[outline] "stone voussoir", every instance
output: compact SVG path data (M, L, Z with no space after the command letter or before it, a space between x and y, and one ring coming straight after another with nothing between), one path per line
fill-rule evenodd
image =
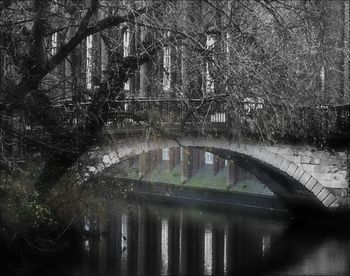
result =
M274 153L268 152L268 154L265 160L266 163L268 164L272 164L275 159L277 155Z
M286 173L292 177L297 169L298 168L296 164L295 166L295 164L291 162L286 172Z
M305 186L307 184L311 178L312 177L310 173L309 175L309 173L305 171L299 181L301 184Z
M293 178L298 181L300 180L304 172L305 171L301 168L299 166L293 175Z
M332 203L336 201L336 197L330 193L329 194L325 199L324 199L322 203L327 207L329 207Z
M326 188L323 188L319 194L318 193L317 197L322 203L324 199L325 200L330 193Z
M286 172L291 162L288 160L286 159L285 158L281 164L279 169L283 172Z
M261 148L259 152L260 152L259 155L260 160L264 161L265 163L265 161L268 157L269 153L269 151L268 151L263 148Z
M258 147L257 146L254 150L252 157L253 158L257 160L262 161L264 156L265 154L266 156L266 152L264 152L264 150L262 148Z
M313 194L317 196L321 191L324 187L323 186L323 185L318 182L314 187L312 190L312 192L315 193Z
M273 160L272 165L277 168L279 169L284 160L282 157L276 154L276 158Z
M328 209L332 210L333 211L339 208L340 206L339 202L337 201L339 200L336 200L332 202L328 207Z
M305 185L306 188L311 191L315 186L317 184L318 180L316 178L312 177L311 177Z

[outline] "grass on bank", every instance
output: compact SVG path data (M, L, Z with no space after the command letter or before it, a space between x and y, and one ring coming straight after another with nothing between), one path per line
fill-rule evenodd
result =
M251 193L269 195L273 196L273 192L263 183L253 176L239 181L232 187L228 188L227 183L228 168L226 167L214 175L212 166L206 165L191 177L184 185L192 187L198 187L210 189L223 190L227 191L227 190L247 193ZM153 182L158 182L177 185L181 185L181 167L179 166L172 169L164 168L161 166L155 168L142 178L142 180ZM132 167L127 170L127 177L134 179L140 179L138 168Z

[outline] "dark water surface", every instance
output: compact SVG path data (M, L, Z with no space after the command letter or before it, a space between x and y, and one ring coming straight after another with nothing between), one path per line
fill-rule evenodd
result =
M113 201L110 205L109 212L102 223L106 230L102 236L85 240L81 247L64 258L40 269L37 275L197 275L350 275L350 239L346 231L322 231L320 227L295 225L291 220L256 214L246 214L230 211L220 212L194 208L135 202Z

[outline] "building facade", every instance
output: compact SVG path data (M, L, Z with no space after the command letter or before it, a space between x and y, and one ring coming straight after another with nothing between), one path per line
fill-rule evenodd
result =
M266 61L273 58L269 51L268 39L282 39L288 35L280 29L279 23L286 22L285 29L293 32L293 27L288 26L291 15L287 13L281 13L281 18L276 18L266 10L250 3L238 1L168 1L162 6L163 12L151 13L135 18L112 29L99 32L89 36L69 54L63 63L56 68L45 78L44 83L62 99L73 98L89 98L103 80L103 73L111 63L111 55L116 53L121 57L126 58L138 55L148 50L144 46L159 43L158 51L150 53L149 61L140 63L125 83L124 88L126 97L177 98L186 97L201 98L205 95L232 93L239 90L239 98L263 95L263 90L267 90L262 80L269 75L262 75L259 81L254 82L255 76L249 77L250 72L243 72L239 70L260 70ZM299 67L292 74L288 71L296 64L283 62L278 65L272 65L274 75L282 76L280 81L274 79L275 86L282 90L287 88L283 74L298 75L301 81L307 80L302 88L306 90L312 87L321 95L337 95L328 99L331 104L348 103L350 95L349 44L350 39L349 2L345 0L317 1L319 12L314 14L315 22L305 26L305 32L315 36L299 43L301 51L309 51L308 63L303 64L303 54L299 58ZM50 8L50 13L55 15L48 18L49 29L46 39L46 51L48 60L56 55L58 50L74 36L84 14L77 8L65 13L60 6L52 2ZM95 23L109 16L118 15L124 16L152 4L152 2L132 0L124 1L106 1L101 1L101 7L91 22ZM6 40L2 39L0 59L0 76L3 83L10 71L11 61L7 60ZM266 26L273 27L270 37ZM286 49L286 61L292 49ZM243 67L247 62L252 67L247 69ZM312 71L307 68L310 64L316 69ZM265 5L273 5L273 1L266 1ZM64 24L69 24L70 28L63 28ZM61 18L64 13L68 22ZM277 40L276 48L281 47ZM316 32L311 29L320 27ZM32 25L27 24L28 31ZM310 43L311 39L319 41ZM284 56L279 53L281 61ZM259 63L260 67L253 67Z

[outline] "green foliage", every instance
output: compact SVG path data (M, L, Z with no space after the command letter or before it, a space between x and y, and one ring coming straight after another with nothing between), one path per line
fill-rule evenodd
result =
M45 229L49 227L54 227L55 223L56 223L48 207L40 203L39 202L38 193L33 190L33 180L37 178L40 172L41 166L41 162L32 162L27 160L24 164L19 165L17 164L12 172L2 172L0 175L0 208L2 219L2 223L7 226L11 225L17 233L24 233L37 230L40 228Z
M26 186L26 185L17 184L10 186L7 192L6 197L2 198L0 207L3 221L4 224L10 225L15 228L17 232L23 234L34 231L43 231L55 228L57 223L53 216L51 211L48 206L46 206L39 202L39 194Z

